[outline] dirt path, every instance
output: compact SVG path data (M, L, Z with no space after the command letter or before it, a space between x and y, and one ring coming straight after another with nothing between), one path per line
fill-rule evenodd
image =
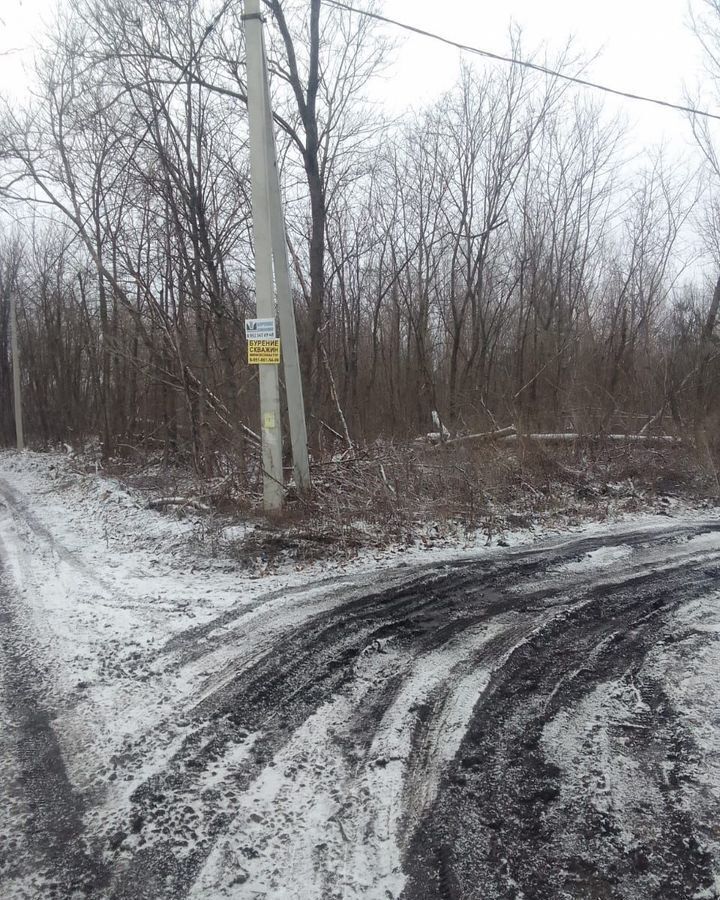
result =
M166 898L485 898L712 898L718 863L699 824L713 821L720 785L686 791L705 763L687 713L675 710L658 669L646 666L649 654L680 647L674 611L715 594L720 563L720 524L710 520L562 540L485 554L481 557L328 582L314 591L270 594L260 602L230 604L213 619L173 634L122 662L122 678L147 685L132 716L142 722L144 697L158 684L184 678L190 689L105 762L105 788L74 785L68 771L82 747L69 731L70 716L57 716L42 649L35 643L28 599L5 578L0 594L2 649L3 774L0 780L9 825L0 827L0 895L4 898L162 900ZM32 519L33 541L48 543L62 562L93 572L58 542L45 525ZM16 491L3 491L15 515L32 515ZM103 603L111 603L113 586L105 579ZM715 641L718 634L708 626L702 640ZM84 721L85 735L103 727Z

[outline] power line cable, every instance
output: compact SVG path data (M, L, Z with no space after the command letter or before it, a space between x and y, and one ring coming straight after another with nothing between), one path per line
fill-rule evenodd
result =
M430 31L382 15L371 11L346 4L338 0L321 0L322 4L379 21L418 35L438 41L460 50L497 61L526 68L591 89L628 99L652 104L697 116L720 121L720 114L660 99L618 89L582 78L570 75L530 61L507 56L462 43Z

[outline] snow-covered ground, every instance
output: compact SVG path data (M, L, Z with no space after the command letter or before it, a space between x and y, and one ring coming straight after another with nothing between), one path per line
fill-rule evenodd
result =
M244 612L255 642L262 632L254 620L263 617L275 637L282 628L292 629L304 618L333 603L344 580L354 584L366 574L375 582L380 571L461 558L474 558L492 549L483 533L468 537L462 547L452 544L428 549L422 540L416 547L364 552L350 562L324 561L303 565L289 564L268 574L254 574L228 555L210 556L203 538L204 515L149 510L145 497L122 487L116 480L85 471L65 454L0 453L0 494L6 502L0 516L0 550L6 570L30 613L37 650L49 668L47 682L58 711L69 723L61 732L73 736L83 753L67 748L74 781L86 788L88 779L107 776L106 761L128 744L165 722L169 753L183 726L175 723L189 699L201 699L206 678L215 688L228 653L203 654L198 664L174 665L173 656L160 652L175 637L218 618L225 611ZM564 567L577 572L608 566L631 551L623 546L596 550ZM669 527L666 516L642 516L626 522L624 528ZM586 535L619 532L623 524L590 524L574 532ZM503 544L510 547L534 538L530 531L503 535ZM334 579L341 579L328 597L327 584ZM86 735L85 723L92 723L92 736ZM238 657L232 650L233 667Z
M682 558L711 558L719 550L717 533L691 536L668 555L662 548L647 552L634 570L638 530L651 537L692 526L698 514L688 509L574 529L578 553L562 555L568 535L505 534L501 550L480 532L458 545L366 552L350 562L288 563L269 572L243 565L233 554L232 539L248 526L233 524L210 553L204 516L187 510L183 518L149 509L146 498L60 454L0 453L0 549L4 587L15 597L14 624L41 675L42 707L50 716L70 784L83 800L84 825L90 835L119 834L117 843L129 857L147 840L126 832L138 787L171 770L193 740L210 740L196 713L296 637L304 624L367 592L399 586L420 566L432 575L451 563L511 560L514 549L558 556L543 572L544 585L612 581L616 573L677 566ZM368 629L367 644L351 666L352 676L284 737L269 763L258 749L278 725L265 724L225 743L209 764L186 781L177 799L187 807L187 829L207 850L190 895L205 900L223 897L399 897L405 884L403 857L414 829L434 802L443 773L457 752L475 708L496 668L549 621L544 605L521 615L515 610L452 632L443 644L419 651L394 637L380 640ZM693 599L673 614L681 640L658 644L645 664L644 674L664 681L666 691L697 745L697 777L683 786L683 796L714 859L720 859L716 823L707 813L708 797L720 800L720 643L720 595L711 593ZM590 791L595 806L628 804L627 827L635 829L633 798L659 789L643 783L632 759L619 752L610 725L638 713L644 700L627 679L613 679L557 715L544 730L547 754L579 791ZM7 702L0 708L1 740L0 794L12 796L18 775L7 741L17 723ZM347 750L357 735L359 709L377 707L379 686L400 685L380 713L361 755ZM42 896L43 886L20 868L0 892L3 898ZM533 594L537 582L507 585L507 596ZM576 602L565 593L552 606L553 617ZM226 785L245 778L242 800ZM589 740L594 749L592 771L584 769ZM208 809L224 814L222 835ZM591 545L606 535L614 537L609 546Z

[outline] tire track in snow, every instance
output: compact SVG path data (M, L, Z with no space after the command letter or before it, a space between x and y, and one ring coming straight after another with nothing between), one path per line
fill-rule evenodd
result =
M439 796L407 851L405 863L410 876L404 895L407 900L526 897L544 900L560 897L621 897L627 900L687 900L713 880L710 860L693 836L692 821L671 792L646 790L633 816L622 807L594 815L582 793L573 793L560 768L549 755L541 737L553 719L588 696L597 686L638 669L660 635L665 617L683 602L703 594L719 572L720 552L706 549L692 561L680 552L678 566L667 560L663 571L640 574L591 587L585 602L550 623L510 655L507 664L498 669L477 707L457 757L445 775ZM664 769L657 763L664 753L673 753L680 738L671 708L656 698L642 723L643 735L629 725L622 745L626 747L623 766L662 781ZM645 845L647 835L652 835L652 854Z
M95 583L102 591L112 593L114 588L106 582L98 577L97 573L78 556L66 548L40 521L30 509L26 501L4 479L0 479L0 496L12 515L29 529L34 536L60 559L88 580Z
M28 628L23 622L13 597L14 587L5 570L6 551L0 544L0 644L2 655L2 703L6 720L10 727L6 749L13 755L6 765L14 774L10 804L13 808L12 832L6 830L10 822L2 828L4 841L0 853L0 895L5 900L25 896L24 888L12 884L14 870L31 868L29 878L35 898L95 897L109 884L109 873L87 847L83 821L83 804L70 783L57 737L52 726L52 709L48 706L43 674L34 663L38 656ZM23 835L16 832L18 821L22 825ZM5 876L9 883L2 887Z

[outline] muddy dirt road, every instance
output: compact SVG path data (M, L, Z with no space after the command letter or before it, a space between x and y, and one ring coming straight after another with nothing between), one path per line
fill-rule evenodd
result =
M609 898L683 900L720 896L720 688L720 523L714 519L662 523L488 552L472 558L333 579L235 604L129 651L117 648L103 658L103 620L97 620L99 668L93 666L85 629L81 651L90 676L60 690L32 594L32 577L17 577L19 546L81 570L78 604L110 603L120 584L103 594L77 553L61 548L10 484L0 485L5 505L0 600L1 658L0 895L4 898L312 898ZM110 739L114 718L135 723Z

